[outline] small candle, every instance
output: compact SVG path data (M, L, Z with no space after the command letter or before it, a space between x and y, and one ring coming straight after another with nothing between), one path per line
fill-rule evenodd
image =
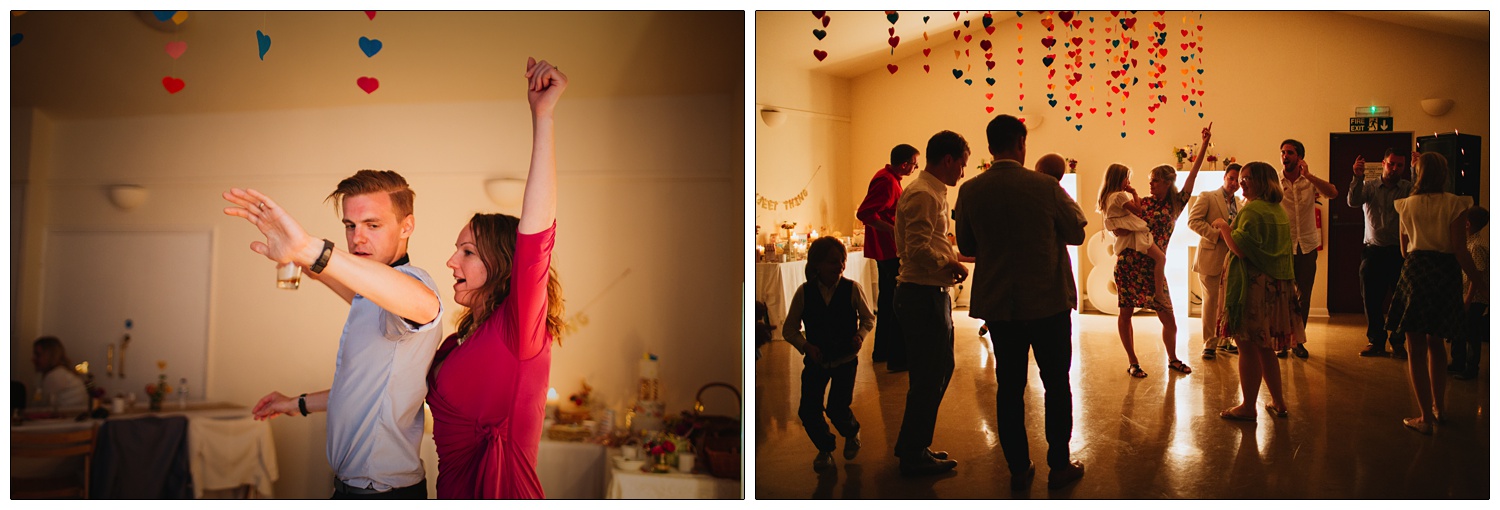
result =
M557 413L559 400L558 394L555 388L548 388L545 410L545 415L548 417L555 417Z

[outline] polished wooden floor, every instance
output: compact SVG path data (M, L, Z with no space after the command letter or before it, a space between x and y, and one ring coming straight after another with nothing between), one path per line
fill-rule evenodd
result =
M1148 378L1131 379L1112 316L1074 314L1072 380L1074 424L1071 443L1074 458L1085 463L1087 473L1079 483L1059 491L1047 491L1041 384L1033 360L1027 391L1027 422L1031 454L1039 469L1030 491L1013 492L994 430L996 385L989 339L976 335L979 322L960 310L954 312L956 368L941 409L932 449L949 451L959 463L957 470L937 477L900 477L893 451L905 401L907 374L888 374L883 364L871 364L869 341L862 353L852 408L862 424L863 451L851 462L834 453L836 469L817 474L811 467L816 452L796 416L801 355L781 340L761 348L762 357L755 362L756 435L754 493L757 499L841 498L846 499L992 499L1015 498L1054 499L1488 499L1490 495L1489 344L1485 349L1480 379L1448 382L1447 397L1449 422L1427 437L1402 427L1401 418L1417 415L1404 360L1358 357L1365 344L1363 316L1348 315L1312 320L1308 328L1310 359L1280 359L1290 418L1274 419L1262 410L1256 423L1231 422L1218 418L1218 412L1240 401L1235 355L1202 361L1197 318L1180 318L1179 356L1196 369L1188 376L1167 370L1160 324L1154 317L1135 319L1137 353Z

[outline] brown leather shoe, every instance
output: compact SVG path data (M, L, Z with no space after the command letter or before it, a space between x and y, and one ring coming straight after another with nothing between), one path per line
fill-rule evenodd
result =
M958 463L954 460L944 459L940 460L924 453L909 461L904 458L901 460L899 468L900 472L903 476L920 476L940 474L951 470L955 468Z
M1068 467L1060 470L1055 468L1049 473L1048 488L1050 490L1061 489L1082 478L1084 474L1084 466L1081 461L1073 460Z

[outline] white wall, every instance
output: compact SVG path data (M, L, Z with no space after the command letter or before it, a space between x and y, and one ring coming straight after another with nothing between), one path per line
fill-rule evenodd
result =
M1329 132L1345 132L1355 106L1390 105L1397 130L1422 134L1457 131L1484 136L1484 154L1489 154L1489 53L1487 44L1341 14L1322 12L1203 12L1205 102L1202 120L1176 96L1183 94L1179 46L1182 13L1166 13L1170 64L1166 74L1168 102L1154 113L1146 113L1147 75L1133 88L1132 97L1114 105L1127 107L1127 137L1120 137L1120 114L1085 116L1081 132L1065 120L1062 102L1055 109L1046 105L1046 68L1039 62L1046 53L1038 41L1048 34L1029 11L1018 34L1014 19L996 22L996 70L986 74L979 42L985 36L975 23L973 42L934 45L931 57L918 56L897 62L901 70L893 76L882 67L852 80L850 168L864 170L884 164L890 146L905 141L922 149L930 135L947 128L965 136L973 153L967 175L972 177L981 158L989 158L983 129L994 116L1001 113L1045 116L1041 125L1028 135L1028 166L1042 155L1053 151L1078 160L1080 204L1090 212L1106 166L1120 161L1136 169L1136 188L1144 189L1149 167L1172 162L1171 149L1199 141L1201 128L1213 120L1216 154L1236 156L1242 163L1261 159L1279 167L1279 141L1291 137L1306 143L1308 164L1314 173L1327 180L1331 163L1336 179L1347 179L1349 163L1327 161ZM1420 111L1420 99L1442 96L1456 100L1454 110L1435 119ZM1326 308L1326 257L1319 257L1319 282L1314 286L1312 308ZM1051 51L1059 56L1055 94L1065 99L1062 77L1065 50L1060 42ZM1149 37L1151 16L1140 14L1136 37ZM1487 157L1483 166L1482 203L1488 205L1489 167ZM971 87L952 77L955 66L976 80ZM866 192L861 182L845 190L856 201ZM1016 36L1020 34L1025 64L1017 68ZM1088 84L1103 85L1103 79L1085 80L1070 92L1083 92ZM1213 189L1222 183L1203 181L1196 186L1195 193ZM1147 117L1155 117L1155 136L1146 133ZM954 50L971 49L969 58L954 59ZM1090 235L1100 227L1097 214L1091 214ZM993 89L981 81L986 75L998 78ZM1091 270L1085 257L1078 279ZM923 63L933 66L930 75L921 71ZM985 105L995 105L996 113L985 113ZM1108 92L1094 91L1100 103ZM996 94L992 101L982 97L987 91ZM1102 57L1103 42L1093 48ZM1173 245L1186 245L1181 237Z
M854 186L865 187L878 166L857 170L849 168L849 81L815 73L763 67L757 67L756 103L765 107L778 107L785 113L786 122L774 128L766 126L755 111L756 168L754 192L770 200L781 201L793 198L805 188L809 194L801 204L789 209L782 207L770 210L754 205L754 223L763 235L780 231L779 226L784 221L797 222L796 232L806 232L809 227L819 229L821 234L830 235L837 232L852 236L855 224L854 212L863 196L851 200L847 190ZM890 147L883 151L887 160Z
M433 274L445 302L444 330L451 331L457 308L452 301L452 272L444 266L458 232L471 214L495 210L482 189L486 177L526 174L531 128L524 102L485 102L130 118L46 123L40 115L34 132L14 135L42 145L30 154L28 207L36 213L24 220L29 241L45 228L134 228L148 226L207 226L215 231L207 382L194 388L213 400L249 405L271 390L292 394L329 388L346 304L313 281L294 293L273 287L273 264L247 248L260 234L244 220L223 215L220 193L232 186L256 188L277 200L313 234L345 245L336 212L322 200L339 180L364 167L401 171L416 192L417 229L409 246L413 263ZM586 378L606 404L622 405L634 400L637 360L645 350L662 356L663 398L670 412L690 408L695 390L707 382L724 381L743 388L742 308L743 100L738 94L709 96L566 100L558 111L559 228L554 261L564 287L569 317L587 306L588 323L553 352L552 384L565 397ZM282 418L272 421L282 473L275 490L280 498L323 498L332 491L324 452L325 420L322 414L307 419ZM40 334L33 300L39 290L23 286L12 338L12 379L31 381L30 342ZM149 187L151 199L137 210L122 212L111 207L102 188L124 181ZM16 277L35 282L39 266L33 256ZM708 404L731 415L732 396ZM26 124L27 112L13 112L13 124ZM95 358L89 353L70 353L75 360Z

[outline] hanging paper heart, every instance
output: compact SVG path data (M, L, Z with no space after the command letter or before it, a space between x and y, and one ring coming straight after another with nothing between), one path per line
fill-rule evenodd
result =
M369 20L373 20L375 18L376 14L377 11L364 11L364 12Z
M972 38L972 35L964 35L963 38L965 43L971 42Z
M815 49L812 53L818 61L823 61L829 54L825 51Z
M969 28L971 27L970 20L965 20L964 19L963 24L965 28Z
M993 47L989 39L984 39L979 44L980 48L985 51L990 51L992 47Z
M1017 59L1017 64L1020 65L1024 64L1024 59Z
M994 107L992 106L986 106L985 109L986 113L993 113L994 109Z
M819 19L823 18L826 12L827 11L811 11L812 15L816 18Z
M923 16L923 22L924 24L928 22L930 18L930 16Z
M1201 112L1199 112L1198 115L1199 119L1204 118L1204 114Z
M1051 17L1046 17L1048 18L1043 18L1040 22L1049 32L1053 30L1054 25Z
M1076 46L1081 46L1083 39L1082 37L1074 37L1070 39L1070 40L1073 46L1078 47Z
M185 52L187 45L185 41L175 41L165 44L165 52L174 59L178 58Z
M1025 26L1021 23L1016 23L1017 28L1018 30L1022 30L1024 27Z
M985 94L984 95L987 100L988 100L992 99L994 94L992 93L987 93Z
M922 35L923 35L924 42L925 41L929 40L929 37L927 32L925 30Z
M1096 65L1096 63L1092 62L1089 63L1089 68L1092 69L1094 69Z
M821 23L824 28L828 27L831 21L831 16L824 15L821 19Z
M819 29L814 29L812 33L818 40L822 40L827 35L826 31Z
M996 82L994 78L986 78L986 81L988 85L993 86Z
M271 45L271 38L267 35L263 34L259 29L256 33L259 58L262 62Z
M178 11L170 18L175 24L179 25L186 21L188 17L188 11Z
M373 92L379 88L379 83L377 79L372 77L361 77L357 79L357 85L368 94Z
M886 17L890 23L895 24L899 17L899 13L895 11L886 11Z
M1041 44L1049 50L1056 44L1056 40L1053 36L1047 36L1041 39Z
M185 81L180 79L169 76L167 76L162 79L162 83L165 89L171 94L177 93L185 87Z
M893 36L888 39L888 44L894 49L899 44L900 38L899 36Z
M958 69L954 68L956 69L952 69L952 74L954 75L955 79L961 78L962 77L964 73L962 70Z
M931 49L929 48L924 48L923 51L924 56L930 56Z
M888 63L887 68L890 74L894 74L898 71L898 66L895 64L889 64Z
M1024 110L1024 106L1018 106L1018 110L1019 112L1023 112ZM1025 120L1024 119L1020 119L1024 124Z
M1056 70L1054 69L1049 69L1048 74L1048 80L1052 79L1056 72ZM1051 86L1049 83L1049 87Z
M1057 13L1058 18L1062 20L1064 24L1069 23L1073 18L1075 14L1073 11L1061 11Z
M1050 54L1042 58L1043 66L1050 67L1055 60L1055 55Z
M960 14L958 11L955 11L952 13L955 20L957 20L958 19Z
M1189 59L1191 57L1187 56L1183 56L1181 57L1180 57L1182 62L1186 63Z
M995 32L996 28L997 27L991 26L987 26L989 27L984 27L984 31L985 30L987 34L991 35Z
M984 56L987 60L993 59L993 53L985 53Z
M1075 125L1075 130L1077 131L1081 131L1082 127L1081 125Z
M995 63L994 61L986 61L986 65L988 70L993 70Z
M1048 101L1049 105L1050 106L1055 108L1057 104L1057 101L1054 99Z
M13 47L19 44L24 38L23 34L19 33L12 34L12 39L11 46Z
M171 19L175 15L177 11L152 11L155 18L160 22L165 22Z
M382 49L383 45L380 40L372 39L361 36L358 42L360 48L367 57L373 57Z
M971 85L973 84L973 80L971 79L967 79L968 78L964 79L964 81L966 84L967 85Z
M890 27L889 29L888 27L888 35L890 35L894 36L894 27Z
M923 64L924 73L929 73L930 75L930 67L931 66Z

